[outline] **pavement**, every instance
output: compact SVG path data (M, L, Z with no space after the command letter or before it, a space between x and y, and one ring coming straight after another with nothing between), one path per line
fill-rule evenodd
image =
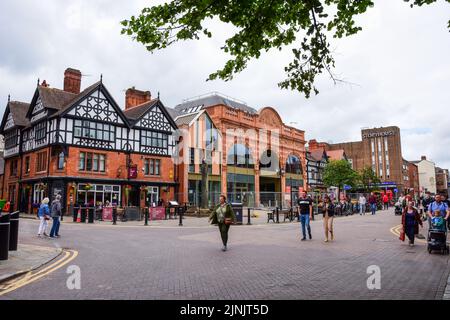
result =
M61 254L62 250L63 249L55 247L39 246L27 244L18 244L18 251L9 251L9 255L8 260L0 261L0 283L34 270L39 268L56 258Z
M209 225L206 218L186 217L181 228L176 220L153 221L148 225L118 222L116 226L106 223L83 224L64 221L61 227L61 238L56 240L36 239L38 220L22 219L20 223L19 243L47 246L57 246L76 253L66 265L46 274L32 283L24 283L5 292L0 291L0 299L87 299L161 299L166 300L191 299L195 300L216 299L220 300L251 299L258 300L273 299L389 299L440 300L447 297L450 268L448 255L428 254L425 240L417 239L415 248L399 241L397 233L401 218L389 211L378 211L376 215L338 217L334 223L336 241L324 243L322 221L318 219L311 223L313 240L301 241L300 223L296 222L267 223L267 216L252 220L252 225L231 226L227 251L222 253L220 237L217 227ZM75 289L67 287L69 268L78 268L80 279L80 287ZM373 288L369 285L373 275L379 277L380 287ZM426 234L426 224L421 233Z

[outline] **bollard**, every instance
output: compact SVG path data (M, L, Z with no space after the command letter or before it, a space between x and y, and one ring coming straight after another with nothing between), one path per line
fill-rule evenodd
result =
M77 222L78 212L78 208L74 207L73 210L73 222Z
M183 226L183 221L182 223L183 215L183 209L184 208L180 207L178 209L179 213L178 211L179 217L179 226Z
M87 209L88 213L88 223L94 223L94 218L95 208L89 208L91 209Z
M113 207L113 225L116 225L117 219L117 207Z
M247 218L248 222L247 220L247 225L251 225L251 216L250 218L251 213L251 209L249 207L248 209L248 220Z
M276 219L277 221L275 222L279 223L279 209L280 208L276 207Z
M18 243L19 220L19 211L17 211L11 214L10 215L10 223L9 244L9 251L17 251Z
M82 208L81 210L81 214L80 212L81 221L79 222L85 223L86 221L86 212L88 209L83 210Z
M0 261L3 260L8 260L8 256L10 233L10 216L9 212L3 212L1 213L0 214Z
M149 208L145 207L147 208L144 208L145 220L145 224L143 225L148 226L149 210Z

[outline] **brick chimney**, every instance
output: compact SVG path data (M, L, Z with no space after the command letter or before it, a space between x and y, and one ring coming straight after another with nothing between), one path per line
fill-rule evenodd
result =
M125 110L135 107L151 100L151 95L150 91L141 91L134 88L136 87L132 87L132 88L127 89L125 99Z
M427 156L421 156L421 160L427 160L426 157Z
M314 139L310 140L309 141L309 150L312 151L318 149L318 144L316 140Z
M80 94L81 80L81 73L78 69L67 68L64 73L64 91L69 92L76 94Z

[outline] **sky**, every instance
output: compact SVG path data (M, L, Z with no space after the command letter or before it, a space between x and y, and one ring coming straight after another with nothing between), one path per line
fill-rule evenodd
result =
M62 88L64 71L68 66L82 71L82 89L99 80L101 73L105 85L119 104L123 107L125 90L133 86L142 90L150 90L153 96L159 94L165 106L174 107L185 99L215 91L242 100L255 109L271 105L279 112L285 123L305 131L306 140L312 139L334 143L361 140L361 128L395 125L401 128L403 157L408 160L416 160L425 155L441 167L450 169L450 35L446 24L450 17L450 5L442 0L432 5L413 8L401 0L378 0L373 8L356 20L363 29L355 36L331 41L337 65L334 72L349 83L335 85L325 73L317 79L316 85L320 93L307 99L300 93L278 88L277 83L285 79L284 68L293 58L289 49L264 53L231 81L205 81L209 74L222 67L228 57L220 49L234 29L217 21L209 22L214 38L178 43L171 47L152 54L147 51L144 46L121 34L120 21L137 14L145 7L162 1L130 0L126 1L98 0L1 0L0 5L0 113L4 111L9 93L12 100L30 102L38 79L47 81L51 87Z

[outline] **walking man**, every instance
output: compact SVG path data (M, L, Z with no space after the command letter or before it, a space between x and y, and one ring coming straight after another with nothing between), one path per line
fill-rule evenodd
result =
M311 199L306 197L306 193L302 191L300 198L298 199L298 203L300 214L300 222L301 222L303 238L300 240L302 241L306 240L306 228L308 231L310 241L312 238L310 224L310 220L312 217L312 201Z
M369 202L371 209L372 215L375 215L376 211L377 201L376 197L372 191L371 194L369 198Z
M384 210L388 210L389 208L389 198L387 194L385 193L382 198L383 203L384 207Z
M54 239L59 237L60 218L61 214L61 196L58 194L55 199L52 203L51 210L51 216L53 221L51 230L50 234L50 238Z
M365 215L366 205L366 201L367 201L364 195L362 194L360 194L359 200L358 200L360 212L360 215Z
M422 200L422 205L424 213L424 221L426 216L427 220L428 220L428 209L429 205L433 202L433 200L430 194L430 192L426 192L426 193L423 199ZM429 220L429 225L431 228L431 223Z

